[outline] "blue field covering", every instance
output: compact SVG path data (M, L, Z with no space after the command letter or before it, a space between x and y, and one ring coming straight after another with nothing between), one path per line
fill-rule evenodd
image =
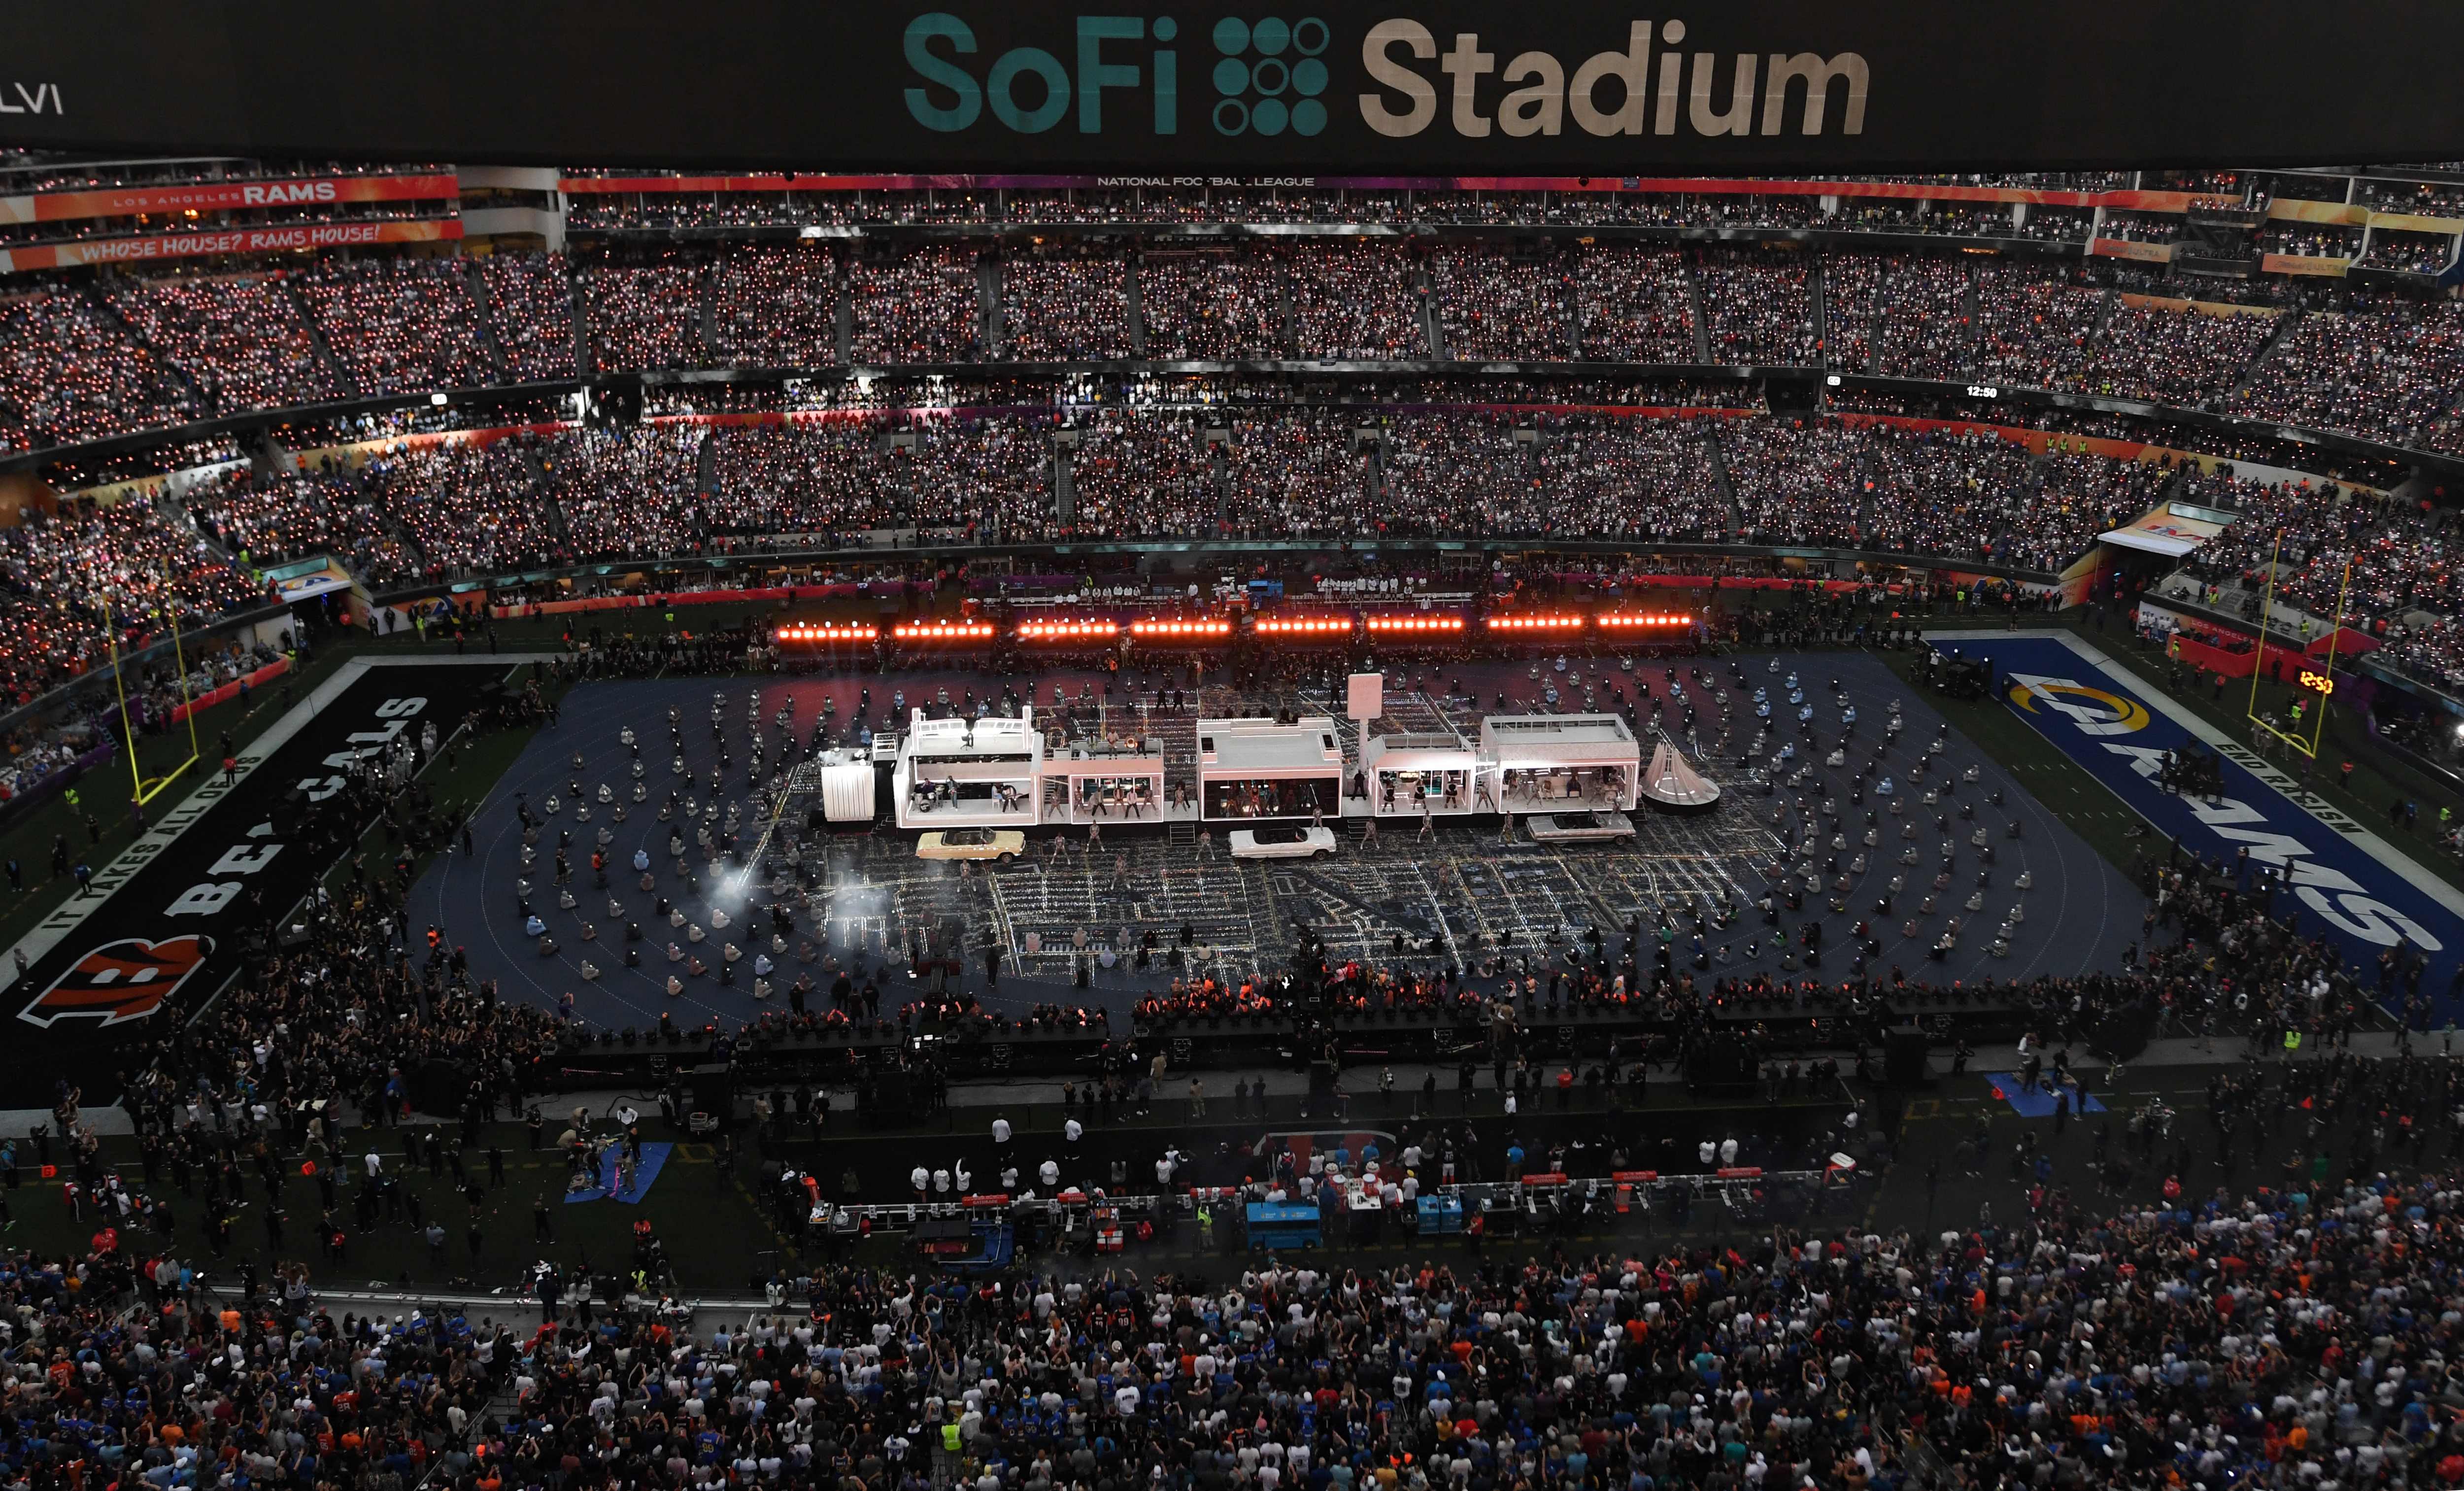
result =
M2287 882L2272 895L2271 913L2294 918L2300 936L2324 935L2341 948L2347 967L2366 990L2379 988L2381 954L2395 948L2401 959L2424 958L2421 991L2436 999L2442 1020L2459 1010L2451 987L2464 941L2464 896L2398 851L2363 822L2229 739L2217 747L2225 795L2211 801L2167 792L2156 778L2165 753L2190 744L2210 749L2155 695L2059 637L2015 635L1945 639L1939 646L1991 661L2002 701L2152 824L2151 854L2163 860L2174 839L2186 852L2234 870L2248 849L2242 888L2255 890L2261 866L2282 872Z
M2056 1107L2055 1096L2041 1079L2035 1088L2023 1090L2018 1074L2002 1072L1987 1072L1982 1074L1986 1080L2020 1116L2031 1118L2052 1117ZM2101 1112L2107 1109L2092 1093L2083 1095L2083 1112Z

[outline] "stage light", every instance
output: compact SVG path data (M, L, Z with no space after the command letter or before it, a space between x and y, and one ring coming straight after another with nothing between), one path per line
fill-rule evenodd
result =
M1529 615L1525 616L1495 616L1488 618L1487 625L1493 630L1527 632L1537 631L1560 631L1580 628L1584 624L1584 618L1578 615Z
M1134 637L1159 641L1202 642L1223 638L1229 635L1231 628L1230 621L1214 619L1177 619L1174 620L1144 620L1132 623L1131 631Z
M1119 628L1118 623L1098 619L1076 619L1072 620L1045 620L1021 622L1014 632L1020 641L1042 643L1067 642L1070 643L1108 642L1117 637Z
M978 622L937 622L902 624L893 627L892 636L898 641L932 643L986 641L994 635L994 628L990 624Z
M873 627L857 624L789 624L774 630L774 640L783 643L869 644L878 641L879 632Z
M1254 630L1263 635L1322 638L1348 635L1355 624L1352 617L1297 617L1276 618L1260 618L1254 625Z
M1412 634L1419 633L1434 634L1459 632L1463 626L1463 617L1455 615L1391 616L1379 615L1369 617L1368 627L1374 632Z

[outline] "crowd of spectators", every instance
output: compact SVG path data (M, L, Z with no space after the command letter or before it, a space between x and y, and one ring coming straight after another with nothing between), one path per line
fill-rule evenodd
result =
M1573 281L1562 256L1540 257L1477 245L1447 245L1432 254L1428 273L1445 355L1463 362L1564 358L1568 355L1573 328L1569 302Z
M1682 419L1575 416L1555 424L1538 449L1539 498L1514 516L1535 524L1528 533L1593 537L1642 537L1677 541L1721 541L1728 538L1734 524L1715 456L1717 437L1708 422Z
M1706 252L1695 266L1713 362L1736 364L1818 364L1819 344L1814 302L1813 253L1787 250L1720 249Z
M1977 332L1969 265L1965 260L1903 255L1889 258L1881 275L1872 371L1882 376L1945 380L1962 378L1977 365ZM1845 327L1834 331L1835 336L1854 335Z
M1874 546L1962 556L1974 555L1989 546L1996 529L2021 515L2035 515L2030 502L2037 486L2026 447L1989 431L1930 430L1872 427L1863 433L1873 482L1868 537Z
M1503 415L1474 412L1462 414L1400 414L1385 425L1379 487L1370 507L1360 514L1353 533L1441 534L1530 533L1555 518L1525 441L1517 441L1515 422Z
M2038 462L2041 491L2031 500L2024 497L2009 511L2010 528L1994 556L2001 561L2057 573L2089 550L2100 534L2136 520L2155 506L2172 474L2169 467L2157 463L2112 459L2079 449L2050 449Z
M2068 385L2057 382L2048 386L2189 407L2211 406L2231 392L2277 329L2277 317L2265 314L2215 314L2198 309L2123 301L2114 305Z
M0 441L20 449L90 441L200 419L207 412L194 394L155 351L130 339L121 322L75 288L28 294L0 306Z
M1868 372L1874 350L1874 335L1881 309L1883 285L1891 266L1886 256L1842 252L1826 256L1821 267L1824 318L1823 362L1829 368L1855 373Z
M185 375L213 412L226 415L329 401L344 396L345 387L320 356L294 293L279 274L235 274L102 280L97 288L139 336Z
M1001 264L1002 334L1007 358L1026 362L1110 361L1130 357L1133 347L1130 319L1129 263L1119 252L1050 252L1013 255Z
M1351 445L1360 420L1332 411L1295 410L1271 414L1246 414L1233 418L1228 427L1232 439L1224 469L1225 506L1235 531L1246 537L1288 534L1302 537L1354 533L1365 510L1366 457Z
M791 425L721 428L711 432L713 489L708 497L712 529L732 536L803 534L843 537L879 531L928 529L963 536L995 532L1019 540L1047 537L1054 531L1047 418L988 414L979 417L900 421L837 419Z
M331 554L369 581L383 585L415 578L418 567L369 496L362 471L346 465L324 465L275 475L244 467L215 475L185 491L181 500L193 523L246 564L265 565L317 554Z
M1300 356L1343 361L1378 361L1429 356L1420 295L1412 285L1418 274L1410 257L1397 245L1371 242L1352 245L1302 245L1287 251L1285 257L1291 302L1295 344Z
M1857 546L1867 530L1864 509L1870 478L1859 431L1834 419L1757 418L1729 422L1719 431L1728 482L1741 516L1740 531L1748 543L1786 542Z
M669 367L699 368L713 361L704 333L703 313L712 267L707 259L674 251L661 251L637 256L599 255L582 261L574 272L583 294L595 373L622 372Z
M292 279L344 375L361 396L381 396L491 384L499 376L481 339L473 286L461 257L386 256L322 260Z
M1155 362L1268 359L1287 356L1281 269L1275 262L1246 252L1208 251L1171 252L1149 249L1137 266L1139 304L1147 358Z
M2110 210L2100 227L2098 236L2130 242L2169 243L2182 236L2185 225L2183 219L2169 215Z
M2079 380L2089 359L2089 343L2107 308L2107 292L2072 283L2061 272L2034 265L1991 263L1979 267L1975 288L1979 336L1975 368L1980 382L2047 387L2068 386Z
M2415 232L2378 229L2372 232L2367 252L2357 261L2363 266L2428 275L2439 274L2456 258L2457 243L2455 234Z
M566 551L581 559L635 555L668 556L689 551L709 537L709 526L698 485L704 429L690 425L643 423L619 429L584 428L538 447L539 464L545 473L540 501L562 519Z
M890 526L897 506L881 449L887 432L874 421L836 419L826 422L715 428L711 434L713 488L709 495L714 526L729 534L858 533Z
M2253 596L2266 589L2273 562L2274 604L2322 619L2335 616L2341 603L2349 625L2388 626L2391 643L2427 630L2405 626L2407 617L2424 612L2444 618L2464 611L2464 581L2453 559L2456 539L2446 509L2426 513L2363 490L2327 483L2258 480L2220 471L2184 472L2178 498L2237 515L2235 521L2200 548L2184 568L2211 586L2232 586Z
M1052 536L1057 522L1052 476L1051 420L1045 416L1011 416L996 418L942 420L920 425L913 456L913 474L907 481L906 527L991 541L994 536L1023 540Z
M1375 240L1251 250L1037 250L998 265L1001 355L1024 361L1313 357L1374 361L1428 357L1432 341L1458 362L1566 359L1766 363L2100 394L2241 413L2446 450L2456 442L2452 380L2464 366L2453 306L2324 285L2202 288L2255 304L2318 306L2266 360L2250 390L2229 401L2280 320L2216 318L2171 302L2183 286L2143 265L1969 260L1956 255L1587 244L1558 255L1458 245L1422 252ZM568 273L557 254L333 259L300 270L105 279L89 289L37 290L0 314L0 436L21 448L116 435L189 419L375 393L570 377L574 287L579 286L592 370L829 365L837 361L843 297L857 362L874 366L982 361L985 276L975 250L943 246L853 257L842 268L832 249L802 243L591 251ZM859 383L793 396L798 407L898 407L943 401ZM2445 253L2445 236L2388 234L2387 254Z
M561 253L524 253L501 250L478 260L479 272L487 293L491 330L504 360L507 381L517 383L565 380L576 376L572 280Z
M715 344L724 362L737 367L822 367L838 362L838 304L836 261L828 248L801 242L731 245L717 264L713 327Z
M953 247L926 247L901 252L885 260L855 258L847 268L847 294L852 309L852 357L858 364L951 362L975 360L981 355L983 312L976 252Z
M2356 229L2294 222L2269 223L2257 235L2257 246L2261 253L2318 258L2347 259L2353 258L2361 246L2361 231Z
M1077 531L1115 537L1211 537L1219 531L1220 492L1215 457L1204 440L1206 418L1169 410L1138 416L1109 407L1077 428L1078 446L1070 461Z
M2464 220L2464 185L2453 183L2403 181L2365 176L2358 180L2358 200L2377 212Z
M532 439L516 435L484 443L451 441L392 449L369 457L364 466L366 489L387 517L412 540L422 557L424 575L435 579L467 572L536 567L562 555L539 497L539 473L531 461Z
M1693 301L1683 256L1676 250L1639 245L1595 245L1576 252L1573 294L1580 321L1579 357L1589 360L1688 364L1699 360Z
M265 602L265 589L222 559L193 528L140 494L113 503L72 502L49 514L30 509L15 527L0 527L0 679L11 696L23 700L108 660L114 639L124 648L168 635L174 621L185 630Z
M2248 388L2229 401L2233 412L2399 445L2409 443L2428 426L2454 411L2457 390L2464 387L2464 311L2452 301L2418 303L2357 300L2339 314L2305 314L2257 367Z

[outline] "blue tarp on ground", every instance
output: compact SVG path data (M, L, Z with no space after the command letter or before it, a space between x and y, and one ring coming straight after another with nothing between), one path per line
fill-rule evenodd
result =
M2194 740L2192 733L2136 690L2057 637L2017 636L1944 640L1941 647L1991 660L2003 702L2154 825L2151 852L2161 860L2177 836L2184 849L2232 866L2245 847L2254 870L2261 865L2283 869L2291 884L2275 897L2274 914L2295 916L2300 935L2331 937L2365 988L2378 988L2380 954L2407 942L2428 955L2421 989L2440 1002L2439 1020L2454 1014L2458 1001L2449 997L2464 932L2453 895L2431 890L2429 872L2389 863L2370 847L2371 827L2333 801L2304 790L2244 748L2228 743L2219 748L2225 795L2212 802L2167 793L2157 781L2164 754Z
M2053 1115L2057 1105L2054 1094L2041 1078L2035 1087L2023 1089L2017 1073L1987 1072L1982 1075L1991 1086L2021 1117L2047 1118ZM2105 1112L2105 1106L2091 1093L2083 1095L2083 1107L2080 1112Z
M617 1195L617 1164L622 1146L610 1145L600 1156L600 1185L598 1189L566 1193L565 1200L568 1205L611 1198L624 1204L636 1204L648 1194L672 1150L670 1143L644 1143L637 1172L629 1191Z

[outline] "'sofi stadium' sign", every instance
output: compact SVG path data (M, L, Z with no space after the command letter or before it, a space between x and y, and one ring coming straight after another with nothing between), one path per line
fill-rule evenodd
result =
M2162 7L1987 6L1933 0L1859 7L1793 0L1741 6L1390 4L1062 6L1029 0L913 7L786 7L738 0L677 7L621 0L586 7L539 0L441 0L421 7L96 0L18 14L0 91L0 143L19 146L236 151L491 164L780 166L825 171L1434 172L1507 170L1617 177L1652 171L2319 163L2446 158L2464 134L2464 97L2429 59L2464 52L2464 10L2370 0L2327 9L2287 0L2192 0ZM2286 97L2344 99L2346 109L2284 110Z

